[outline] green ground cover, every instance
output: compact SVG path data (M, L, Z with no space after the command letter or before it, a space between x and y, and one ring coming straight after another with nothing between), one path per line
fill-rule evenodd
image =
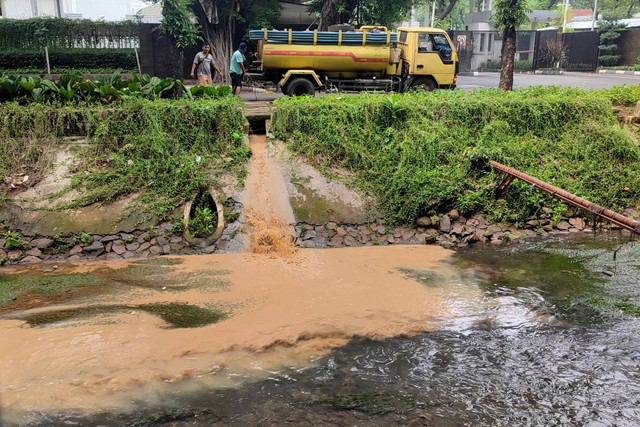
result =
M73 175L72 184L66 191L78 189L80 196L58 208L75 208L92 204L110 202L127 195L140 192L139 202L151 216L163 217L199 189L210 185L224 174L232 174L242 180L246 171L245 163L249 153L242 136L244 120L241 102L236 97L228 96L217 99L203 100L155 100L133 99L105 106L31 104L27 106L10 103L0 105L0 175L36 174L46 168L52 152L64 137L75 136L86 138L90 145Z
M488 160L496 160L599 204L615 209L638 206L640 199L640 149L617 122L611 102L632 105L640 98L640 85L603 91L534 87L510 92L483 90L470 93L459 91L441 91L388 96L382 95L284 98L277 101L273 125L275 135L288 143L291 148L327 170L334 165L354 172L354 185L376 196L387 219L393 223L409 223L422 215L458 209L464 214L481 211L489 213L494 220L521 220L536 212L542 206L552 207L556 213L563 213L567 206L519 181L512 183L504 197L496 198L493 190L503 177L488 167Z

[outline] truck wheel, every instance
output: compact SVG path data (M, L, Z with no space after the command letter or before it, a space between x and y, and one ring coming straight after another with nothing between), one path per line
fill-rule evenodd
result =
M417 79L413 81L411 85L410 90L419 91L432 91L436 89L436 85L435 81L429 78L420 78L422 79Z
M293 79L287 86L286 89L286 94L290 96L299 96L306 95L315 96L315 86L310 80L306 78L301 77Z

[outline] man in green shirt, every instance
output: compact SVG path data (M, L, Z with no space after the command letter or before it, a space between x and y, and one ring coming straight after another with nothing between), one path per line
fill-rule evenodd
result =
M242 85L243 75L247 73L244 66L244 62L246 61L244 54L247 50L247 46L245 42L241 42L238 49L234 53L231 59L230 64L230 72L232 84L233 92L236 95L240 95Z

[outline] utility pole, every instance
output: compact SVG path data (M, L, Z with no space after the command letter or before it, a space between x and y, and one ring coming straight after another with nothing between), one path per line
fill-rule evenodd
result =
M569 6L570 0L563 0L564 11L564 15L562 32L563 34L566 33L566 28L568 16Z
M434 27L435 27L435 15L436 3L434 0L432 8L431 21L431 26Z
M63 13L61 4L61 0L55 0L56 13L59 18L63 17Z
M431 27L432 25L430 22L429 18L430 16L430 5L429 0L427 0L425 1L424 20L424 26L427 27Z
M592 23L591 27L591 31L594 31L597 18L597 10L598 0L595 0L593 11Z

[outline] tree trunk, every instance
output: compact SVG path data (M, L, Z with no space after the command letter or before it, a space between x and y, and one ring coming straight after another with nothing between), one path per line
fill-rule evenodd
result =
M329 26L336 24L340 24L340 16L338 8L340 0L324 0L318 27L318 31L327 31Z
M233 43L236 30L236 20L232 17L221 19L216 23L209 22L209 14L204 10L198 1L192 9L200 24L206 41L211 44L211 53L216 63L222 72L222 82L226 84L230 84L230 72L229 67L231 56L234 51L234 47ZM231 6L235 8L236 4Z
M514 63L516 50L516 28L512 26L506 28L503 33L503 42L501 52L501 61L499 89L506 90L513 90Z
M233 45L233 36L235 33L235 19L229 19L226 25L216 25L212 32L211 45L211 52L216 62L216 63L223 73L222 78L224 83L229 84L231 83L230 76L230 63L231 57L234 52L234 48L238 47Z

